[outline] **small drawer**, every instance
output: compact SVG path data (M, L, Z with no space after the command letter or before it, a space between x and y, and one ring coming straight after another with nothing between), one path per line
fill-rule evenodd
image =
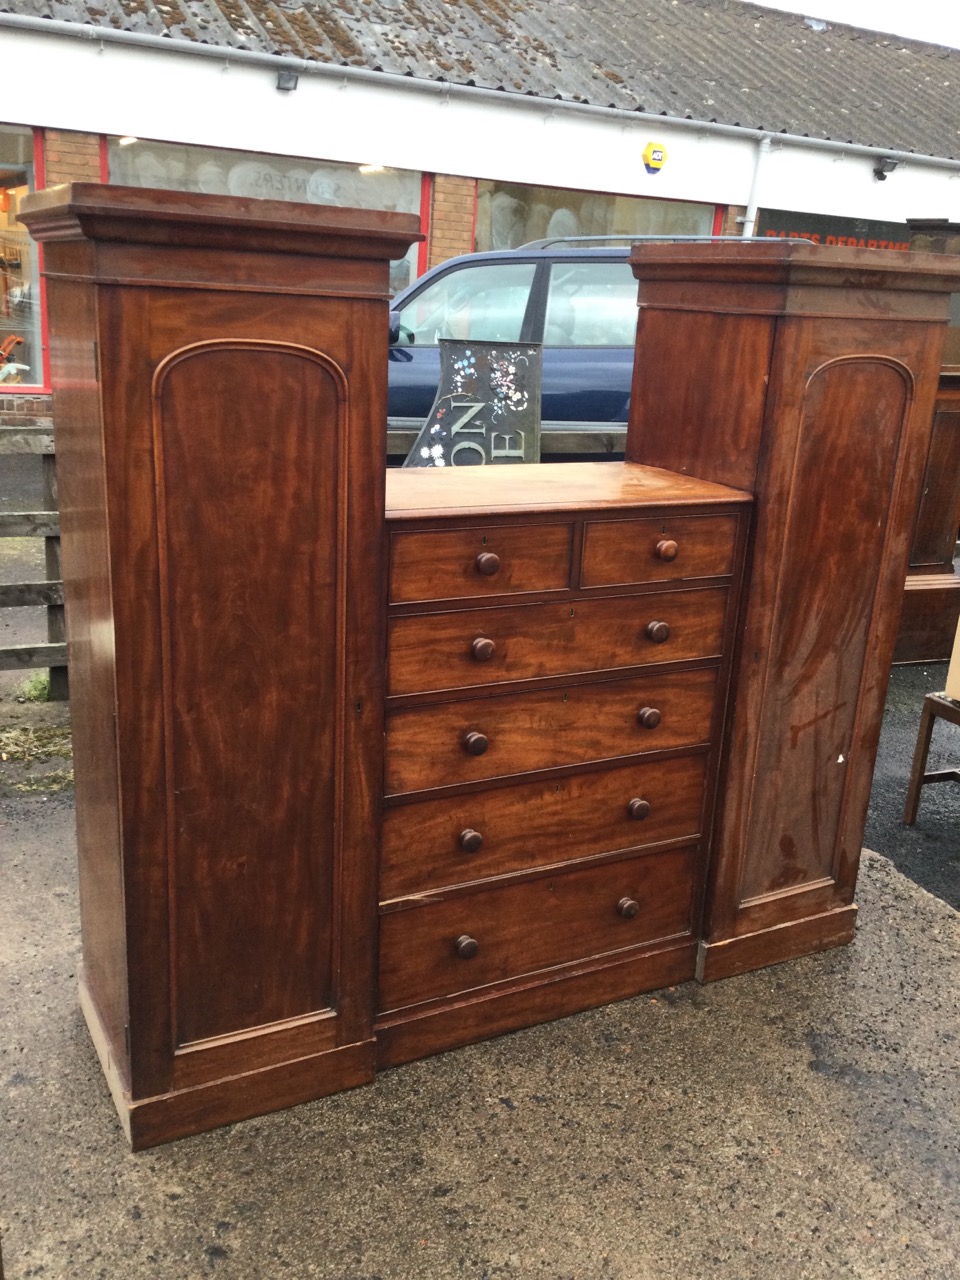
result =
M671 840L696 840L700 831L706 756L698 755L666 760L643 762L541 782L490 789L385 809L381 871L381 900L386 900L526 869Z
M727 599L726 588L586 599L567 604L558 602L399 617L389 623L389 695L423 692L699 658L719 657L721 651Z
M691 933L697 854L696 846L560 873L517 884L504 885L384 914L381 918L379 1008L385 1012L570 963Z
M562 523L544 525L500 526L480 525L469 528L400 532L391 534L390 603L400 603L568 589L570 577L571 524Z
M693 579L731 574L734 566L737 520L735 516L668 516L653 518L588 522L586 526L581 571L581 586L588 587Z
M716 669L708 668L475 699L464 699L435 705L388 712L386 731L386 793L391 795L701 743L709 740L717 675Z

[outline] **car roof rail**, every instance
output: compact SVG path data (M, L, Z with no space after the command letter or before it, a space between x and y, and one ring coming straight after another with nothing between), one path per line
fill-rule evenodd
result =
M628 245L644 241L669 242L741 242L778 243L781 237L765 236L670 234L635 234L623 233L618 235L593 235L558 237L535 240L514 247L518 250L536 250L560 247L575 247L581 245L601 247L606 244ZM814 243L808 236L790 236L790 240L798 240Z

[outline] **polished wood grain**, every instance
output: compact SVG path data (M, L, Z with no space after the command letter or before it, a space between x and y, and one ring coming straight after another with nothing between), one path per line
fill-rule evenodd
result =
M546 603L446 613L424 613L393 618L388 627L388 692L393 695L532 679L567 674L719 656L723 638L728 593L723 587L702 590L586 599L571 603Z
M380 896L385 900L422 895L443 887L665 841L696 838L700 835L707 756L700 754L662 760L634 762L624 766L460 794L387 809L384 814ZM630 805L640 800L647 810L632 817ZM465 848L461 838L467 831L475 838Z
M383 481L388 263L416 237L415 218L83 185L32 197L23 218L46 247L57 424L68 442L61 491L78 751L78 817L88 1015L105 1050L134 1144L156 1142L370 1079L373 1069L377 817L382 789Z
M659 939L682 936L690 932L691 894L696 861L693 850L685 849L557 873L519 884L482 890L438 903L382 916L378 1007L386 1011L461 992L588 957L620 951ZM465 934L478 944L468 957L457 953L457 940ZM617 910L624 897L637 901L641 908L632 918Z
M894 654L894 663L912 663L920 661L943 661L949 659L960 615L960 573L908 573L904 589L903 602Z
M389 520L409 522L420 519L477 515L486 519L493 514L513 515L541 521L543 512L614 511L619 508L644 507L650 510L723 504L749 506L752 494L674 470L615 462L540 463L534 485L529 467L506 467L388 470L386 478L386 503Z
M817 252L814 246L782 244L778 246L638 246L632 255L644 298L636 351L636 391L626 453L634 461L694 471L707 479L752 485L758 497L732 710L726 726L727 754L705 927L704 977L715 977L849 938L851 904L909 542L928 441L948 291L958 285L940 257L864 251ZM643 381L650 366L679 348L693 356L699 388L656 388ZM699 415L684 426L678 418L692 408Z
M313 353L281 344L221 342L187 348L156 372L154 393L168 773L174 821L169 845L178 1046L332 1007L335 833L340 767L317 770L317 760L337 761L338 701L338 534L337 471L325 464L342 448L346 383L339 367ZM252 513L284 510L268 540ZM287 419L287 430L265 439L264 423ZM210 439L229 440L230 465L210 445ZM207 404L204 434L195 430L197 404ZM303 702L329 709L326 715L303 716ZM278 561L288 567L289 579L274 572Z
M696 944L686 937L650 944L531 974L504 987L480 988L454 998L380 1015L377 1021L377 1067L391 1066L596 1007L688 981L696 975Z
M960 528L960 375L941 374L935 405L932 431L910 551L910 571L917 573L953 573L958 532Z
M511 775L704 743L710 739L717 674L715 667L553 688L548 690L456 701L392 712L388 717L386 735L386 795L393 795ZM489 748L476 755L464 748L464 737L474 731L489 739ZM659 724L649 729L638 724L638 714L653 707L660 712Z
M678 581L731 574L733 568L737 520L732 516L696 516L670 514L659 517L586 523L581 578L582 586L601 587L624 583Z
M390 603L565 590L569 586L572 526L568 523L539 524L533 531L526 526L485 524L463 529L396 533L390 540Z
M933 425L910 550L909 567L894 657L895 662L937 661L949 659L960 611L960 581L954 566L960 521L960 374L942 372L934 410Z

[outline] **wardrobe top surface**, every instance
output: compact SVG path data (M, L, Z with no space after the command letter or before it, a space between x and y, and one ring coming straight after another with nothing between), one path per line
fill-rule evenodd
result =
M386 474L386 517L392 520L437 516L522 513L533 510L573 512L596 507L698 507L750 503L752 494L675 472L632 462L600 462L521 464L478 467L389 469Z

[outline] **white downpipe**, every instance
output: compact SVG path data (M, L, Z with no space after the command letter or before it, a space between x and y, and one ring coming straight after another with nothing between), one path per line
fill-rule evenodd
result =
M758 210L761 170L771 150L771 135L762 133L758 139L757 144L754 167L746 212L743 218L742 236L747 237L754 236Z

